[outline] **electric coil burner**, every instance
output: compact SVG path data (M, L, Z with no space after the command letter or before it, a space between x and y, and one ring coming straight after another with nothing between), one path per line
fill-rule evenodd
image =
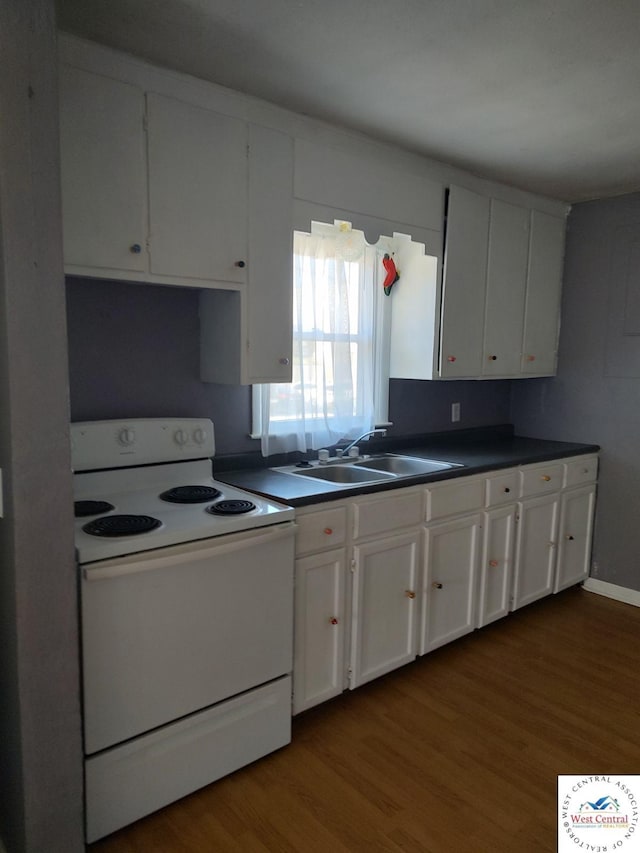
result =
M146 515L111 515L96 519L83 526L83 530L90 535L112 537L127 536L144 533L157 529L162 524L160 520Z
M114 509L115 509L114 505L106 501L88 500L80 500L74 502L74 514L76 518L93 516L94 515L101 515Z
M250 501L241 499L233 499L220 501L208 507L206 512L217 515L238 515L250 512L256 509L256 505Z
M185 485L172 488L164 492L159 495L160 499L167 502L184 504L206 502L220 497L221 493L219 490L210 486L200 485Z

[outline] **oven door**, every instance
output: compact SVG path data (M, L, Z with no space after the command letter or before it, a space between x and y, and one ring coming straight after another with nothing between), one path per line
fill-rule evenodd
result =
M294 523L289 522L82 566L81 604L85 753L93 753L292 672Z

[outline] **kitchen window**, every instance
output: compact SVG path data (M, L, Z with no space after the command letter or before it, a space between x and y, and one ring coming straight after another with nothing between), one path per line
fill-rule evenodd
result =
M393 239L384 237L374 246L367 244L363 232L352 229L349 223L337 222L332 225L313 223L311 233L294 232L293 313L293 382L254 386L253 405L253 433L261 438L263 455L296 450L303 452L334 444L344 438L353 438L376 425L388 422L388 397L390 303L382 287L385 271L382 261L384 254L393 254Z

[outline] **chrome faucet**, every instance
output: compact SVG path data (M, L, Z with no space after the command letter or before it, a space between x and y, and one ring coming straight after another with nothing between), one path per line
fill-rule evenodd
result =
M346 447L342 448L342 456L346 456L351 448L357 445L358 442L373 435L378 434L382 436L386 436L387 429L381 428L367 431L349 443Z

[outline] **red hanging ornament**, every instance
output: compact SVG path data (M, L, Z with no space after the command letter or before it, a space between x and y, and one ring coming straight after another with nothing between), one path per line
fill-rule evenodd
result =
M386 272L385 278L383 284L385 294L389 296L392 286L398 281L400 277L393 259L388 253L385 253L383 257L382 262L385 268Z

